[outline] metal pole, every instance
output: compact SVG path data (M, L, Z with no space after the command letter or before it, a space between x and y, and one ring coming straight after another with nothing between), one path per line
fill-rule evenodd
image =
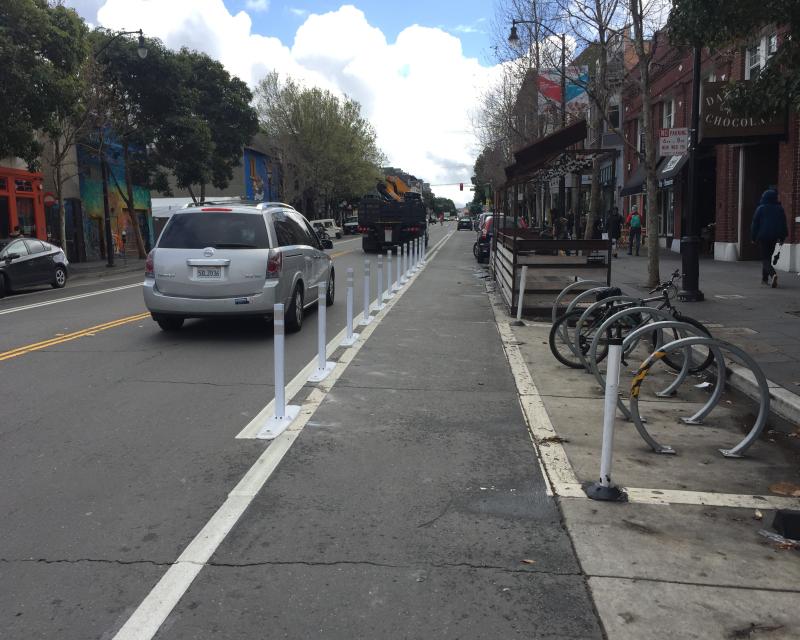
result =
M697 224L698 220L697 213L698 202L697 195L697 155L699 120L700 98L701 46L695 46L693 50L692 103L692 112L690 134L689 178L688 183L689 196L688 208L685 218L686 228L682 230L681 245L682 267L683 272L682 289L679 293L680 300L692 302L704 300L704 295L699 289L699 250L700 240L698 236Z
M562 129L566 127L566 76L565 43L565 34L560 34L561 44L561 125ZM559 176L559 185L558 189L559 197L559 207L560 215L566 216L566 196L565 175Z
M622 355L622 340L618 329L616 337L609 340L609 351L607 361L606 382L604 404L604 414L601 459L600 480L585 488L586 495L592 499L606 501L627 501L627 494L611 483L611 477L614 433L614 427L618 397L620 370Z
M516 319L512 324L515 326L523 326L522 317L524 294L526 288L527 270L528 269L527 265L523 265L521 268L520 284L519 289Z
M274 322L274 387L275 391L274 414L275 420L281 420L285 417L284 360L284 305L281 303L275 303L273 312Z

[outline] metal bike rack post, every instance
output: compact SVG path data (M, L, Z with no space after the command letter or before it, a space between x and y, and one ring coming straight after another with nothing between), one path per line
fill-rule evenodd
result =
M639 299L629 296L621 295L619 296L611 296L600 301L593 303L585 310L576 323L575 330L575 339L578 342L572 342L573 353L578 357L587 373L590 373L590 368L581 348L580 347L580 331L586 321L596 309L600 308L614 302L638 302Z
M759 410L756 420L747 435L735 446L729 449L718 449L724 457L740 458L759 436L768 418L770 401L768 384L762 370L752 357L737 346L725 341L705 336L692 336L672 341L650 355L641 365L631 387L630 411L640 434L656 452L670 452L671 447L659 444L646 430L643 425L636 423L639 417L638 402L641 387L652 366L662 359L666 352L692 347L697 345L709 348L713 353L717 369L717 381L714 392L704 406L695 415L683 421L693 424L707 416L720 400L724 388L726 367L722 351L727 351L740 360L753 374L759 390Z
M274 387L275 391L273 416L264 423L257 436L260 439L273 439L285 430L297 416L300 410L299 406L285 404L285 338L284 303L275 303L273 310L274 342Z
M309 378L309 382L319 382L325 379L335 367L336 363L327 361L327 344L326 313L326 295L327 283L323 282L318 285L318 349L317 368Z
M380 311L384 309L385 305L383 301L383 258L382 254L379 254L377 260L377 279L376 286L377 284L376 310Z
M522 314L523 304L526 286L527 273L528 265L522 265L521 270L518 298L518 302L516 315L516 319L510 323L513 326L524 326L522 319Z
M614 431L622 354L622 341L619 331L617 336L609 341L608 370L606 378L600 472L600 480L585 487L585 492L590 499L605 501L627 501L627 494L611 483Z
M341 342L342 346L351 346L355 343L359 336L358 334L353 332L353 315L354 311L353 307L354 303L354 271L352 268L348 268L346 272L347 276L347 289L346 296L347 318L347 331L345 339Z
M359 325L365 326L371 323L372 319L370 315L370 261L365 259L364 274L364 302L363 317Z
M553 304L551 314L552 324L557 320L558 305L559 303L566 293L579 286L588 284L603 285L605 286L603 282L590 280L578 280L569 284L558 294Z

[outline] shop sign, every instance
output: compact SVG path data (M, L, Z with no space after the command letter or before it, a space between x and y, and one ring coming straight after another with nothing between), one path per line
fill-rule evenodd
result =
M773 136L784 136L786 132L786 116L783 112L767 119L733 111L728 103L731 87L728 82L704 82L702 86L703 94L701 106L700 131L700 139L705 142L729 142L746 141L753 138Z
M659 129L659 156L678 156L687 153L688 149L688 128Z
M581 185L591 185L592 183L592 178L591 174L584 174L582 175L581 176Z

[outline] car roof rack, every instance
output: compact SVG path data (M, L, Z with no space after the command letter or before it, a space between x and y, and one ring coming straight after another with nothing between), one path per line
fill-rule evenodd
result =
M279 202L270 202L256 201L243 196L239 197L219 198L207 200L200 202L192 202L182 205L184 209L221 206L247 206L256 207L260 209L264 209L278 206L295 210L291 205Z

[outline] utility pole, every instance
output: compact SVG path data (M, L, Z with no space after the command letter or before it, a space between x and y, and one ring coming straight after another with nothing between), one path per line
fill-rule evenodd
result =
M696 45L693 49L692 104L692 114L689 134L690 148L688 189L689 189L688 208L685 218L685 226L681 239L682 272L683 270L682 289L679 293L679 298L684 301L691 302L704 301L704 295L699 289L699 249L700 241L697 230L697 208L698 204L697 191L698 184L697 175L697 152L699 127L701 47Z

